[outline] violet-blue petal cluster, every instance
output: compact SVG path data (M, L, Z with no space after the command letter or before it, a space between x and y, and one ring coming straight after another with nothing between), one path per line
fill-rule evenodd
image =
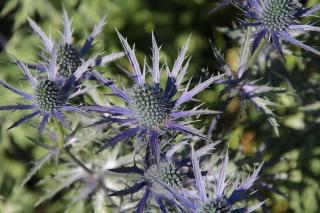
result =
M197 136L206 140L210 140L198 130L187 123L183 122L183 118L197 115L218 113L216 111L195 109L189 110L180 110L180 107L185 103L194 99L194 97L215 82L221 79L222 75L210 77L206 80L197 84L194 88L189 89L191 78L184 89L182 85L189 64L189 60L185 63L185 56L188 48L189 38L184 45L171 70L167 65L165 73L160 66L160 50L153 35L152 38L152 65L147 71L145 65L142 71L133 50L129 45L126 39L118 32L118 35L131 65L133 72L130 76L134 83L131 88L124 90L117 88L107 80L106 83L112 85L112 89L115 95L121 98L126 102L126 106L112 106L108 107L98 106L90 106L85 108L89 111L92 111L109 114L111 119L117 118L116 122L129 127L122 131L108 141L101 147L99 151L103 150L118 143L119 141L126 140L135 136L137 142L146 141L155 157L159 159L159 136L167 134L171 131L180 132ZM165 74L166 84L162 89L160 83L161 74ZM145 76L150 73L152 77L152 82L148 83ZM182 91L181 95L177 91Z
M317 21L312 22L308 24L302 24L300 19L307 17L311 17L320 10L320 3L310 8L304 8L298 0L265 0L261 1L257 0L248 0L248 6L243 10L245 15L244 26L251 26L255 28L253 32L252 53L256 50L263 38L269 43L284 57L283 48L281 44L284 41L316 54L320 56L320 52L316 49L300 41L293 36L293 32L307 32L312 31L319 32L320 28L315 25Z

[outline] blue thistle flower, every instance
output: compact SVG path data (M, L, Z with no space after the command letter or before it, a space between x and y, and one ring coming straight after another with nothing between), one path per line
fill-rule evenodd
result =
M213 46L212 47L214 54L220 65L222 70L226 75L226 79L219 82L227 86L221 91L220 96L227 95L227 98L224 104L225 108L235 96L239 97L242 103L241 108L248 102L254 106L266 116L268 121L272 127L274 131L277 136L279 135L278 127L279 125L275 117L276 116L269 107L278 105L268 100L265 96L267 94L276 94L285 92L286 90L282 88L273 87L265 85L258 85L257 82L259 81L251 81L247 79L247 69L248 55L249 49L244 45L241 52L240 58L239 69L234 73L225 61L223 57L220 53L218 49ZM213 131L212 130L213 126L211 126L209 132ZM214 119L212 123L213 124L217 122Z
M28 18L29 23L33 30L38 36L42 40L44 47L44 52L50 55L52 54L54 43L58 43L57 58L58 76L64 79L68 78L73 73L86 61L85 56L86 54L92 47L93 42L95 38L102 31L103 27L106 23L106 18L104 17L96 24L93 30L79 51L74 43L73 45L72 26L72 21L67 14L66 10L63 10L63 16L64 30L62 34L62 41L56 42L50 37L52 36L47 36L43 31L32 19ZM120 52L112 54L103 56L97 57L95 62L92 66L102 66L109 62L113 61L124 56L124 52ZM41 63L36 64L28 64L28 68L32 68L42 72L46 72L45 66ZM89 68L92 69L92 67Z
M22 71L26 79L33 89L33 94L30 94L24 91L20 90L1 80L0 79L0 84L18 95L32 103L27 105L23 104L0 106L0 110L32 110L33 112L21 118L10 126L8 129L11 129L37 116L43 117L42 118L38 128L38 133L41 134L49 120L49 119L53 117L64 126L69 127L62 113L63 111L67 111L83 113L84 112L80 107L71 105L66 102L72 98L82 93L81 90L72 93L70 92L74 82L80 78L84 72L88 70L88 67L95 63L96 57L91 58L80 66L66 81L59 80L57 62L57 49L54 45L49 65L46 69L46 77L35 78L30 72L26 64L16 60L16 63Z
M111 171L119 173L133 173L137 174L141 176L140 180L134 185L124 190L112 193L110 196L121 196L133 194L139 191L143 188L145 188L145 192L143 196L140 200L137 206L136 212L143 212L147 205L149 197L153 197L158 204L158 205L162 212L168 212L163 202L165 201L181 210L181 206L173 198L170 192L164 187L162 183L165 183L173 189L178 189L183 190L183 186L192 179L194 179L193 174L183 169L191 160L190 158L175 160L174 161L173 156L178 149L187 144L188 142L184 141L177 144L167 151L158 162L150 161L145 161L145 168L141 169L136 166L111 169ZM196 151L195 153L199 158L204 155L205 155L217 145L220 141L214 142L216 143L211 143Z
M225 213L230 212L250 212L254 211L259 208L265 202L262 202L254 206L250 207L235 207L235 204L247 198L249 190L257 179L260 171L262 167L262 164L245 180L240 184L235 186L231 193L227 193L226 190L228 183L226 180L226 172L228 161L228 153L226 156L222 164L218 173L217 178L213 187L214 188L214 192L213 196L208 195L206 191L206 186L210 186L210 183L205 183L205 178L201 174L199 162L198 157L192 147L192 162L193 170L195 178L195 187L197 191L197 195L194 195L194 193L188 193L185 189L184 191L177 189L175 189L162 181L160 181L163 186L167 188L167 189L176 200L184 206L186 211L189 211L198 213L202 213L221 212Z
M146 83L146 70L141 71L140 67L133 50L130 47L126 39L119 33L118 34L122 45L133 69L134 75L130 76L135 84L125 92L117 88L107 79L105 80L106 84L111 85L114 94L120 97L126 101L127 105L126 107L115 106L107 107L98 106L94 107L87 107L87 111L94 111L102 113L109 113L112 117L106 118L106 122L116 122L122 124L130 125L131 127L121 132L103 145L99 151L103 150L110 146L113 146L121 140L125 140L136 135L138 141L147 140L155 157L159 158L159 149L158 138L172 130L198 136L207 140L206 136L196 129L187 124L180 121L182 118L197 115L218 113L216 111L206 110L198 110L199 107L188 111L180 111L179 108L182 104L194 99L192 98L215 82L219 80L222 76L211 77L188 91L191 80L188 82L187 86L179 97L175 99L178 90L182 90L181 85L189 64L189 60L184 64L185 55L187 51L189 40L185 43L172 69L167 68L165 73L167 80L166 85L163 89L160 85L160 80L161 70L159 66L160 52L154 36L152 34L152 53L152 66L149 70L152 76L152 83ZM123 116L128 117L123 120Z
M283 56L283 50L282 52L281 41L283 40L297 46L301 48L319 55L320 53L319 51L303 43L292 36L291 33L295 31L298 32L315 31L319 32L320 28L315 26L312 24L300 24L299 19L303 17L308 17L312 15L320 10L320 4L318 4L313 7L309 8L305 8L296 0L263 0L262 2L257 0L250 0L244 12L247 19L244 23L245 26L254 26L256 29L253 36L254 40L252 43L252 52L256 50L262 39L265 38L268 42L272 41L272 46L277 49L279 53Z

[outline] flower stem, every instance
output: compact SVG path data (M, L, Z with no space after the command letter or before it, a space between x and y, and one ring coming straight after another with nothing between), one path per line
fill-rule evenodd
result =
M58 121L54 120L53 123L56 130L57 135L57 139L58 147L61 151L62 150L64 149L64 135L65 135L63 127L62 127Z

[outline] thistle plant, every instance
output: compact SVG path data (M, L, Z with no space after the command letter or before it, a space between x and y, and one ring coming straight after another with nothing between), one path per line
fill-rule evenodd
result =
M65 79L69 77L86 61L85 56L92 47L94 39L100 34L103 28L106 23L106 18L104 17L95 25L93 30L80 49L77 48L76 44L73 43L73 38L72 19L70 19L66 10L63 10L63 18L64 30L62 34L62 39L58 41L54 41L51 37L46 35L43 31L32 19L28 18L29 23L32 28L36 34L41 40L44 47L43 58L46 54L51 55L54 50L54 43L58 43L57 52L57 74L60 78ZM108 55L102 56L97 57L94 64L93 64L88 68L92 70L94 66L103 66L109 62L113 61L124 56L124 52L119 52ZM49 59L45 58L44 62L33 64L28 64L28 67L35 69L42 72L46 71L45 65Z
M50 63L46 69L46 75L35 78L25 64L17 60L16 63L22 71L26 79L32 88L33 92L32 94L18 89L3 81L0 81L1 85L15 93L31 103L29 104L18 104L14 105L0 106L0 110L32 110L33 112L21 118L12 124L8 129L11 129L37 116L42 117L38 127L38 132L40 135L51 118L55 119L65 127L69 127L62 113L65 111L76 113L81 113L85 112L79 107L68 103L70 99L78 95L78 91L71 93L71 90L74 86L75 81L79 79L82 75L94 62L96 58L91 58L80 66L70 78L64 82L60 81L57 76L58 71L57 62L57 52L55 48L52 53Z
M191 193L187 193L183 191L176 190L172 187L162 181L159 181L162 185L166 187L169 192L182 204L187 212L207 213L214 212L252 212L259 208L263 203L250 207L234 208L235 204L247 198L249 190L257 179L258 178L258 174L262 166L262 164L254 171L255 172L240 184L235 186L228 197L226 190L228 184L226 180L228 159L228 153L226 156L217 175L216 181L214 187L213 185L214 192L213 196L209 197L205 187L210 185L206 183L204 177L202 177L199 164L199 160L197 154L192 147L192 150L191 156L195 181L195 187L197 191L197 196Z
M114 94L124 100L128 105L124 107L120 106L102 107L104 106L90 106L85 108L89 111L111 114L110 119L106 119L106 122L118 117L115 121L121 124L130 126L129 128L119 133L104 144L99 150L100 151L116 144L121 140L125 140L136 135L136 143L146 140L153 154L156 158L160 158L159 137L167 134L171 131L181 132L197 136L210 141L198 130L180 120L185 117L206 114L214 114L218 112L210 110L198 110L199 106L191 110L184 111L178 109L181 105L193 99L199 93L221 78L223 76L213 76L195 86L193 89L189 90L190 80L187 85L183 90L181 85L184 79L189 63L189 59L184 65L185 56L187 51L189 40L185 43L176 60L171 71L167 65L166 70L166 84L163 89L160 84L161 70L159 66L160 56L159 48L153 35L152 36L152 67L146 71L147 64L144 66L144 70L142 71L133 50L129 45L126 39L119 33L118 34L122 45L133 69L133 75L131 77L134 82L133 86L125 91L117 90L113 90ZM146 77L148 70L152 76L152 83L148 84L146 81ZM176 97L179 90L183 91L179 97ZM123 120L122 116L128 117Z
M263 40L270 44L284 57L282 42L287 42L319 55L319 51L295 38L296 31L308 35L310 31L320 31L314 16L320 9L319 3L308 9L296 0L253 0L237 1L223 0L213 11L230 4L237 6L246 17L241 23L246 29L237 28L227 44L220 43L223 36L216 34L211 43L202 48L208 50L212 47L215 59L219 64L219 69L203 69L207 64L198 63L199 57L195 54L195 66L188 55L189 43L191 47L198 46L198 32L186 40L178 54L172 65L165 60L172 56L159 47L152 32L151 58L145 58L142 66L134 47L116 30L122 50L106 56L94 46L94 40L100 34L104 38L105 16L97 23L83 45L78 45L73 35L72 20L63 8L63 30L61 39L52 39L30 18L25 18L43 44L37 63L26 64L14 57L15 62L29 86L22 90L2 80L0 85L21 97L16 103L11 100L9 105L0 106L0 111L32 111L13 123L8 129L14 128L35 118L40 118L35 133L22 131L33 144L41 148L40 155L22 181L21 185L26 190L41 189L42 193L32 205L38 211L98 212L180 212L201 213L254 212L263 206L263 210L275 209L273 193L284 194L279 177L275 167L292 161L284 175L297 174L290 168L299 165L298 160L307 158L294 151L306 148L297 142L316 138L311 132L317 128L318 121L300 134L298 130L292 135L300 135L294 140L282 138L282 134L290 134L289 125L301 128L307 125L302 114L308 108L298 108L299 104L318 109L311 100L306 103L295 102L295 107L288 108L290 101L296 101L291 79L295 74L295 67L308 70L310 59L301 57L297 63L292 62L292 55L286 60L275 60L273 50L263 51ZM247 102L265 115L275 134L262 135L260 126L251 127L251 118L237 123L231 119L224 123L221 118L233 107L233 112L246 111L255 120L258 116L247 107ZM0 171L0 209L7 200L7 187L2 192L3 178ZM117 60L126 55L119 63L128 63L128 70L121 66L104 67L109 62ZM129 81L117 81L114 76L119 69L127 75ZM304 181L316 189L319 184L312 182L309 176ZM289 204L295 208L283 210L301 212L297 205ZM18 137L12 136L8 140L15 145ZM32 147L27 153L38 153L38 148ZM285 106L274 113L273 109L281 104ZM275 66L285 69L274 73ZM303 24L305 18L310 18L311 23ZM12 154L6 150L0 157ZM315 162L306 161L307 168ZM61 208L54 209L57 200ZM75 104L79 96L82 104ZM278 99L268 99L276 94ZM229 44L237 44L229 50ZM235 99L241 103L232 104ZM285 160L296 157L295 161ZM116 28L123 30L125 25ZM309 153L318 153L316 149ZM89 52L93 57L86 57ZM284 144L288 149L283 151ZM227 53L225 58L221 52ZM290 116L292 112L299 114ZM300 117L298 123L295 116ZM316 194L312 198L318 199Z
M223 57L219 51L216 47L212 47L214 54L220 65L221 70L226 74L226 79L220 82L226 87L220 93L221 97L225 95L227 96L225 101L223 103L223 109L227 106L234 97L240 97L242 110L244 113L247 101L254 106L265 115L268 121L272 127L274 131L277 136L279 135L278 127L279 125L276 119L275 115L269 107L270 106L277 106L277 104L269 100L265 95L272 94L274 95L285 92L285 89L281 88L272 87L267 85L257 85L258 81L251 81L247 78L249 58L249 50L246 45L243 45L239 61L238 70L234 71L228 65ZM217 117L213 121L209 133L213 130Z
M162 212L167 212L167 209L164 203L169 203L177 208L182 209L179 203L175 201L169 191L162 184L163 182L174 189L181 189L194 179L192 172L190 174L190 169L184 169L184 167L191 167L186 164L192 160L190 158L175 160L174 156L177 151L187 144L187 141L183 141L171 147L165 154L162 151L162 158L158 161L145 159L144 166L144 170L136 166L111 169L114 172L127 174L134 173L140 175L140 178L138 182L132 186L128 188L111 194L111 196L122 196L135 194L143 188L146 188L143 196L137 205L136 212L142 212L147 206L148 201L150 197L154 198ZM195 154L199 158L205 155L215 147L220 141L207 145L196 151Z
M318 11L320 10L320 5L316 5L310 8L305 8L296 0L265 0L261 2L258 0L248 1L248 5L244 11L246 19L243 23L247 26L253 26L257 29L253 33L254 40L252 43L252 52L255 51L258 46L264 37L268 43L272 43L272 46L284 57L283 49L281 45L282 40L292 44L301 48L319 55L320 52L314 48L307 45L296 39L292 34L292 32L303 32L314 31L319 32L320 28L315 26L314 23L306 24L301 24L300 19L306 17L310 17Z

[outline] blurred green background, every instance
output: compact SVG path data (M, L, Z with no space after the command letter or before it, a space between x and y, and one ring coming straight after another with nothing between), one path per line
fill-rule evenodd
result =
M108 22L103 31L96 40L95 49L107 53L120 51L120 44L116 34L115 28L127 37L131 44L135 43L140 61L151 52L151 32L154 32L159 45L162 44L162 60L171 65L186 38L192 34L189 52L192 57L189 73L196 79L218 73L217 64L210 48L209 39L213 41L225 55L229 64L235 64L238 58L240 29L237 19L242 12L232 7L224 8L213 14L209 13L217 1L203 0L70 0L66 1L48 0L0 0L0 79L22 88L26 84L21 80L22 76L17 67L11 64L11 55L28 62L38 61L41 44L28 25L27 20L28 16L35 20L47 33L51 31L53 38L58 38L62 25L62 4L73 18L75 42L81 46L95 24L101 17L106 15ZM253 68L252 75L256 78L264 78L263 82L287 88L289 93L272 98L280 105L275 112L281 125L279 138L274 136L264 117L250 107L245 117L240 115L239 104L236 100L231 103L218 126L218 130L215 137L221 137L227 140L232 156L236 156L239 151L250 161L259 149L263 149L261 160L265 160L269 166L265 174L274 188L282 192L285 196L261 191L269 199L266 205L271 212L319 212L320 206L320 79L319 71L320 67L319 56L315 56L296 49L290 49L295 53L286 57L286 64L280 60L264 61L263 59ZM60 200L60 194L36 208L32 207L41 194L43 189L35 184L47 173L40 171L24 188L19 185L30 167L30 163L43 155L42 150L31 143L25 136L35 136L35 130L25 124L10 131L5 130L22 113L0 112L0 196L0 212L6 213L35 212L63 212L66 200ZM218 85L201 94L200 98L206 102L208 107L215 109L219 104L218 92L222 89ZM13 104L19 97L0 87L0 105ZM117 78L124 76L115 62L100 70ZM303 38L307 43L320 48L319 36L315 33ZM315 4L317 0L302 1L307 6ZM124 58L117 62L124 66L129 66ZM202 121L209 126L210 119Z

